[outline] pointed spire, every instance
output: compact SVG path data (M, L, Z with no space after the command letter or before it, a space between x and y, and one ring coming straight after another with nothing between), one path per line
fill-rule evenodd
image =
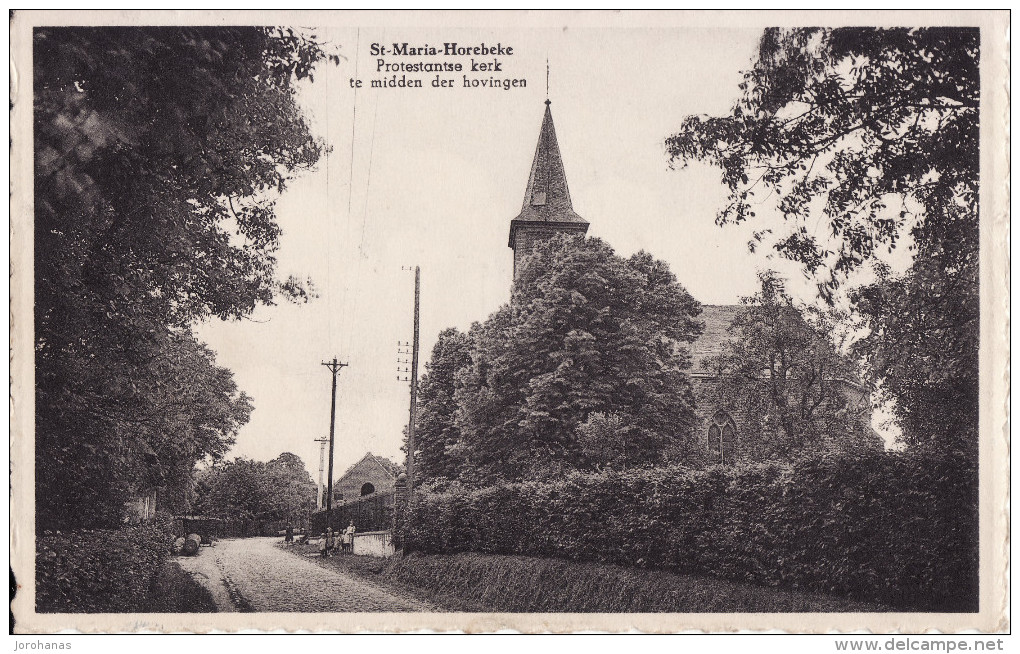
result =
M527 186L522 210L515 220L529 222L586 223L580 216L573 211L564 168L557 140L551 112L551 101L547 99L544 116Z

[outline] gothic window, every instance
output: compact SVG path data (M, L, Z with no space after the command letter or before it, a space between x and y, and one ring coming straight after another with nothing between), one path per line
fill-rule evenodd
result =
M360 494L363 496L369 495L375 492L375 489L372 483L365 483L361 488Z
M735 455L737 444L737 434L735 421L729 414L723 411L718 411L713 417L708 430L708 446L713 460L722 463L734 463Z

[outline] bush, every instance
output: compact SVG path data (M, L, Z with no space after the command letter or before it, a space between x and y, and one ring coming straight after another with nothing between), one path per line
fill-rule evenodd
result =
M905 609L935 611L977 611L977 470L966 456L875 452L856 455L825 455L790 462L694 470L676 467L590 474L577 473L555 481L509 483L481 489L452 485L442 489L418 488L404 535L411 549L434 553L474 552L541 556L673 570L753 583L834 594Z
M210 591L197 581L174 560L166 560L154 576L150 592L148 597L140 610L147 613L206 613L217 612L217 606Z
M451 555L415 555L397 556L376 564L382 570L362 573L370 580L395 582L424 595L427 601L451 611L620 613L793 612L888 612L888 607L820 594L768 587L713 578L587 562L572 562L559 559L467 553ZM350 559L346 557L340 564L352 568Z
M172 538L169 521L161 518L151 522L117 529L46 531L36 536L36 608L39 613L79 613L140 612L146 605L154 577L168 557Z

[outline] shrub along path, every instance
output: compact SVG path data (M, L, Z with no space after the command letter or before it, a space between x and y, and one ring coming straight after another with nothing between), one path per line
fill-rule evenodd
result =
M442 609L433 610L464 612L605 612L609 613L798 612L887 612L889 607L816 593L762 586L707 577L598 563L577 562L550 558L463 553L451 555L415 554L384 559L365 556L338 555L325 560L312 559L324 568L363 578L397 593L412 594ZM314 546L284 546L278 543L278 549L298 557L308 557Z

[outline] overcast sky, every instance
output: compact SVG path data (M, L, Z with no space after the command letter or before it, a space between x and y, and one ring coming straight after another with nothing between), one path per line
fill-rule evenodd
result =
M509 222L520 210L544 109L547 56L549 61L552 111L575 211L591 223L589 234L607 240L622 256L643 249L668 262L684 286L702 303L735 303L755 290L757 269L768 263L747 251L748 230L716 226L713 220L726 194L717 171L700 165L670 172L663 142L689 114L724 114L736 98L742 71L750 64L760 31L739 29L332 29L319 29L319 35L340 46L348 61L319 67L313 83L302 86L300 98L314 132L333 148L315 170L294 181L277 204L283 233L279 273L312 277L321 297L308 304L259 308L248 321L202 324L198 333L218 354L218 362L234 371L238 385L254 398L255 410L230 455L268 460L287 450L301 457L317 480L320 447L313 440L329 433L330 373L319 363L335 355L349 364L339 375L335 476L369 451L400 460L401 431L407 420L409 386L396 380L397 342L412 340L413 275L400 267L421 265L421 373L440 330L452 325L462 329L485 318L509 298L513 254L507 246ZM377 65L370 44L419 43L501 44L514 47L495 77L527 79L527 87L508 90L462 89L463 76L488 77L486 73L448 73L453 89L370 89ZM387 62L459 61L469 67L471 57L386 57ZM348 82L353 76L365 81L356 94Z

